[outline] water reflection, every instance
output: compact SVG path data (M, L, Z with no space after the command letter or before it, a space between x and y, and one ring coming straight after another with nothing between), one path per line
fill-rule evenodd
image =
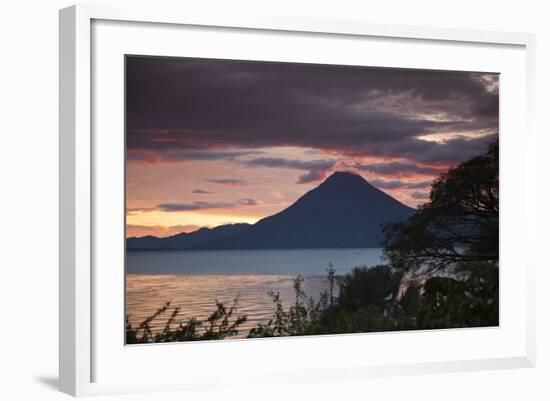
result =
M265 275L253 274L249 275L231 274L171 275L127 274L126 306L132 325L138 324L166 302L170 302L172 307L180 307L179 321L184 321L194 317L200 320L206 319L216 308L215 301L223 302L227 307L231 305L235 297L239 295L238 308L238 314L245 314L249 319L240 327L238 338L246 337L250 329L260 323L268 320L273 316L274 306L270 298L267 294L268 291L280 292L285 309L294 299L294 292L292 286L294 276L284 275ZM316 298L321 290L327 289L327 283L325 278L321 276L310 276L305 278L304 289L307 294ZM170 314L166 313L153 321L150 327L154 330L162 329Z

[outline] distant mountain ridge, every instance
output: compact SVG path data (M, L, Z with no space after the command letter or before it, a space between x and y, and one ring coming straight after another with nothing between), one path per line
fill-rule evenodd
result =
M236 234L250 226L248 223L231 224L223 225L212 228L203 227L193 232L187 233L182 233L167 237L143 236L145 237L131 237L126 240L126 245L128 250L176 250L189 249L199 244L219 239Z
M293 204L279 213L265 218L252 225L232 225L218 232L217 230L227 226L220 226L209 230L216 233L216 239L213 235L197 236L200 230L185 235L193 237L192 241L180 241L178 247L174 247L178 242L173 239L184 234L167 238L145 237L127 239L128 249L136 249L136 244L145 238L150 238L141 242L141 249L178 249L201 250L242 249L355 248L378 247L382 239L381 224L406 219L415 211L367 182L363 177L349 172L335 172L317 187L306 193ZM145 242L151 247L142 247Z

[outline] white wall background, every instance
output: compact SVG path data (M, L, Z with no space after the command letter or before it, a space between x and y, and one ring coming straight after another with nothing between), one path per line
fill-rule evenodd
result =
M72 1L54 0L13 1L2 3L0 27L0 293L0 398L7 400L53 400L69 398L57 392L58 309L58 233L58 9L70 5ZM245 394L231 390L222 394L214 391L197 394L172 393L110 397L106 399L153 400L209 399L315 400L371 399L444 400L520 399L537 400L550 399L548 383L550 376L550 300L547 284L550 280L550 267L545 250L550 236L544 227L550 227L548 200L550 193L546 186L550 172L548 111L549 107L550 35L549 13L543 1L506 2L495 0L476 1L406 0L353 1L339 0L324 2L312 0L243 1L169 1L155 0L155 7L175 5L225 14L253 12L257 14L348 20L363 20L368 22L533 32L537 34L537 111L539 190L538 198L540 221L538 232L539 265L537 275L537 311L538 367L531 369L375 379L358 382L338 382L277 388L261 388L253 386ZM122 0L102 1L96 3L131 4L137 1ZM30 318L32 327L26 327Z

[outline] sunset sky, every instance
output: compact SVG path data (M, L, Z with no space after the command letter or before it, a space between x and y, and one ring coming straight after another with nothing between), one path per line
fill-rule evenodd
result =
M303 194L318 185L334 171L352 171L361 175L375 186L413 208L426 200L432 180L449 167L483 151L498 132L498 74L429 71L301 64L177 58L128 57L127 61L127 236L165 236L228 223L245 222L252 223L287 207Z

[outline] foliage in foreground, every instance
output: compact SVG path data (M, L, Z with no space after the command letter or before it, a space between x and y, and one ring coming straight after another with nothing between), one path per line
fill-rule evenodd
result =
M274 306L274 314L270 320L250 330L247 338L275 337L308 335L358 333L384 331L434 329L491 326L498 325L498 265L480 262L473 265L461 266L459 276L450 277L438 276L431 277L423 282L406 280L401 272L386 265L356 267L348 274L338 277L329 271L328 279L338 283L339 293L330 303L329 292L323 291L316 302L312 297L307 297L302 288L303 278L299 276L294 280L295 299L286 310L279 293L270 293ZM180 308L174 308L163 330L154 333L150 327L152 321L164 313L170 313L170 307L168 303L136 327L127 322L127 344L223 339L237 335L239 326L246 321L246 316L235 316L236 303L228 310L221 303L217 303L217 309L205 322L192 318L172 328Z
M192 318L184 322L180 321L174 329L172 325L176 322L181 308L171 308L169 302L160 308L152 315L135 327L131 324L128 315L126 319L126 344L151 343L208 340L218 340L238 334L238 327L247 320L246 316L234 316L237 310L238 298L236 298L229 310L223 303L216 301L216 310L204 321L199 320ZM152 322L166 312L170 312L170 316L161 331L153 332L151 325Z
M321 294L319 303L300 303L297 308L304 311L297 316L294 312L298 305L292 305L287 312L282 307L278 294L272 295L277 306L274 318L267 325L261 325L251 330L249 337L262 337L296 335L336 334L387 331L433 329L490 326L498 325L498 268L495 264L479 263L474 266L468 266L462 273L460 278L438 276L429 278L423 282L405 280L402 273L386 265L356 267L350 273L338 278L340 293L331 307L326 301L326 293ZM301 320L298 324L290 319L289 316L296 316Z
M317 300L306 296L302 288L304 279L299 275L294 281L295 300L286 311L279 293L269 293L274 305L274 314L270 320L255 327L248 334L249 338L326 334L333 334L401 330L494 326L499 324L498 249L498 194L498 142L493 142L485 153L460 164L442 175L433 183L429 202L421 206L407 222L390 224L385 227L384 254L390 265L362 266L354 268L349 274L338 277L331 265L327 271L328 291L321 292ZM175 308L163 331L153 334L150 328L151 322L169 309L169 303L134 328L127 322L127 343L181 341L226 338L238 334L238 326L247 320L245 316L234 317L237 301L228 309L218 302L217 309L205 322L191 319L174 329L170 328L180 309ZM335 286L340 290L335 297Z

